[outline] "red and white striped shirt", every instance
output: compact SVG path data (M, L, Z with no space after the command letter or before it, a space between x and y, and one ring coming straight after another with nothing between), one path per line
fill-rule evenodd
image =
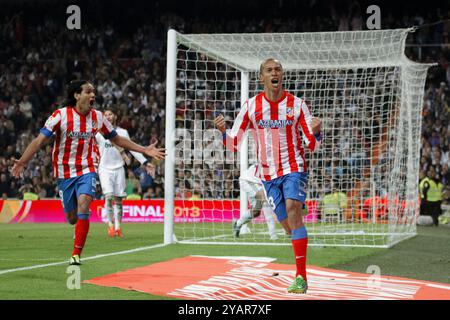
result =
M231 130L227 130L225 145L231 150L236 151L244 134L247 129L252 129L253 137L257 147L257 156L259 167L259 173L262 180L267 181L295 172L306 172L307 168L302 143L302 137L311 151L315 151L320 147L321 137L315 137L312 132L311 125L313 115L304 100L284 91L281 100L274 102L270 101L263 92L245 102L236 119Z
M101 112L93 109L86 115L81 115L74 107L65 107L55 111L47 120L44 126L39 132L50 138L54 133L55 138L52 155L53 171L53 177L66 179L97 171L99 160L99 153L97 144L95 138L96 133L100 132L108 139L112 138L117 134L111 124Z

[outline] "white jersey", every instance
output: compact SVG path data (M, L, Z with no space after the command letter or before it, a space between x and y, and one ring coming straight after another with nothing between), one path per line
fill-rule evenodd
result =
M258 168L255 163L248 168L248 169L241 173L241 176L238 178L242 181L244 181L255 184L262 185L262 183L261 179L259 175Z
M101 134L97 133L95 137L97 142L99 146L100 155L100 159L99 168L102 168L111 170L121 168L123 167L125 163L118 149L108 140L104 138ZM115 129L118 135L126 138L130 139L129 135L127 130L119 127ZM142 164L147 160L141 153L130 151L133 156Z

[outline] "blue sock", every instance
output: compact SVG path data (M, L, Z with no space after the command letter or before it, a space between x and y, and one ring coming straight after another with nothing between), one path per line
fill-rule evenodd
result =
M78 218L78 219L83 220L88 220L90 216L90 214L86 213L79 213L77 214Z
M305 226L303 226L294 230L292 230L292 240L304 239L308 237L307 231Z

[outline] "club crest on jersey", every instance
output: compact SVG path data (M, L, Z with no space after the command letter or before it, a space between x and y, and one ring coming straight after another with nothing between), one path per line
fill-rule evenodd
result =
M292 107L286 107L286 114L287 118L293 118L294 116L294 108Z

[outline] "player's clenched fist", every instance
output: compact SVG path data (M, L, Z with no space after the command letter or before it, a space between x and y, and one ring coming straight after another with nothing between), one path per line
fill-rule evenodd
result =
M320 119L313 116L311 124L313 134L318 134L320 132L322 123Z
M225 119L224 119L223 115L220 115L214 119L214 123L217 128L223 133L227 132L226 131Z

